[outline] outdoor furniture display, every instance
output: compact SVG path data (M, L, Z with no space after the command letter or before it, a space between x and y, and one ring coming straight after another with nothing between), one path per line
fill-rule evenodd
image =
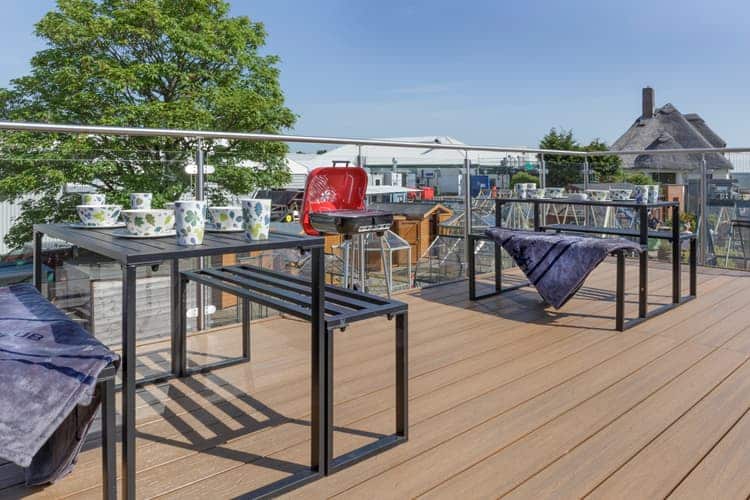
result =
M187 309L184 292L188 282L192 281L235 295L246 303L253 302L312 323L313 335L325 334L324 386L325 396L324 474L331 474L406 441L408 429L408 394L407 390L408 358L408 311L405 303L331 285L325 285L325 305L316 300L312 291L321 286L321 282L311 281L251 265L234 265L195 271L185 271L181 273L181 291L180 309L182 317ZM383 316L395 317L396 373L396 430L394 434L381 436L374 442L339 457L333 457L334 406L334 330L345 330L352 323L370 318ZM250 338L249 315L243 315L242 322L243 337ZM183 321L180 334L184 346L185 330Z
M42 283L42 237L47 236L66 241L75 246L109 258L120 264L122 271L122 322L121 326L122 348L122 496L127 499L135 499L135 483L136 387L140 384L162 381L187 374L185 355L186 349L178 335L183 321L178 312L181 294L179 260L183 259L282 249L311 250L312 269L310 299L312 305L311 352L311 467L302 474L293 476L268 486L263 490L268 494L278 494L322 476L326 464L323 446L326 402L323 381L325 371L326 351L325 320L322 313L325 301L323 238L271 233L269 239L250 241L241 233L206 233L202 245L179 246L175 237L152 239L122 239L113 235L113 229L76 229L67 224L43 224L34 226L34 284L40 291ZM170 272L172 284L171 304L172 348L171 372L136 382L136 271L139 266L156 266L171 262ZM232 361L232 363L245 362L244 358ZM226 366L227 362L213 366Z
M344 272L343 283L345 287L355 288L354 270L357 269L358 287L363 291L367 290L366 278L367 272L365 235L373 233L379 238L381 251L381 261L383 266L388 297L391 291L390 274L387 269L385 233L393 223L393 213L379 210L370 210L366 208L367 173L362 167L348 167L348 161L346 167L323 167L312 170L307 177L303 203L301 223L305 233L309 235L328 234L339 234L344 236L343 249Z
M726 248L725 267L728 267L730 257L743 261L743 269L747 268L748 255L744 235L746 236L750 230L750 218L744 217L740 217L731 220L729 235ZM735 257L731 256L731 252L736 250L737 244L739 247L742 255Z
M627 323L627 327L631 327L647 319L665 312L696 297L697 291L696 234L680 232L678 224L673 224L671 231L659 231L649 230L648 223L649 208L671 208L673 221L680 221L680 202L635 203L631 201L611 201L536 199L496 199L496 228L502 228L502 206L506 203L530 203L532 207L533 231L538 232L553 231L557 233L570 233L615 236L636 239L640 247L639 256L639 307L638 318ZM628 208L638 213L639 223L638 230L596 227L568 224L542 224L540 218L546 204L572 204L587 207L603 207ZM667 240L672 246L672 303L663 305L648 312L648 238ZM494 291L480 296L476 295L476 277L475 250L477 242L490 239L487 234L472 234L469 238L469 258L468 267L470 300L478 300L530 285L529 281L507 288L502 287L502 251L500 245L495 245L494 258L494 266L495 276ZM617 255L618 268L617 273L617 330L623 330L626 326L621 314L624 303L624 256L620 251ZM681 284L681 245L684 240L689 240L689 294L682 297Z
M0 439L0 455L25 468L26 484L39 485L56 481L71 472L101 403L101 424L103 485L102 498L116 499L115 379L119 358L63 312L45 298L29 283L0 288L0 361L4 361L0 377L3 389L0 393L0 425L3 429ZM34 405L24 405L29 398L34 398Z

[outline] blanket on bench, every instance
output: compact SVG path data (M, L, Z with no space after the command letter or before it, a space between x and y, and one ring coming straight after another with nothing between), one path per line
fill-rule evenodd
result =
M111 351L39 294L31 284L23 284L0 288L0 404L0 457L27 468L27 484L38 484L53 481L69 472L82 445L98 406L94 393L98 375L106 366L119 361L119 357Z
M560 308L577 292L591 272L610 254L619 250L641 251L640 245L628 240L619 238L606 238L602 239L570 235L554 234L498 228L491 228L484 233L505 249L524 273L543 299L555 308Z

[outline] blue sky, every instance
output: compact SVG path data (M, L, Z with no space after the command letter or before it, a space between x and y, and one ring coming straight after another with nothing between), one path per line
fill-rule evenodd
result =
M572 128L582 141L598 137L612 143L640 113L641 86L654 86L658 105L671 102L684 112L698 112L731 145L750 145L750 65L746 64L750 53L750 4L740 0L633 0L622 2L587 0L453 1L441 0L232 0L232 13L264 22L269 33L267 51L281 56L282 83L290 107L301 116L294 131L299 134L374 137L449 135L472 144L534 145L551 126ZM32 35L33 24L55 3L51 0L3 1L4 26L0 38L4 50L0 63L0 86L28 71L28 60L43 44Z

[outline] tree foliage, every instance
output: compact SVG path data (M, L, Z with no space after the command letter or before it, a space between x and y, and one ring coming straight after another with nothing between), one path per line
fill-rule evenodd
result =
M583 183L583 175L584 161L583 157L574 155L551 155L545 154L545 163L548 169L547 180L547 185L551 186L562 187L575 183ZM572 130L552 128L542 139L539 144L539 148L572 151L608 151L607 144L596 138L587 145L581 145L575 138ZM615 155L593 156L588 158L591 175L589 179L593 182L617 182L622 177L621 161L619 157Z
M295 116L284 104L276 56L260 54L266 35L263 25L246 17L229 17L229 6L224 0L58 0L57 6L37 23L35 32L48 45L31 59L31 74L13 80L8 89L0 89L0 118L7 120L121 126L278 133L294 125ZM5 133L0 138L0 200L23 200L25 210L5 240L16 247L29 240L32 222L70 220L77 197L63 192L67 183L84 184L107 194L110 201L124 203L128 192L153 191L156 205L175 199L191 189L191 179L183 169L196 153L196 139L157 137L132 138L92 135ZM235 141L208 141L204 144L217 171L208 179L213 187L208 196L221 197L223 193L244 194L258 187L271 187L285 182L290 175L283 160L287 147L281 143L254 143ZM261 169L239 167L242 160L253 160L265 166Z

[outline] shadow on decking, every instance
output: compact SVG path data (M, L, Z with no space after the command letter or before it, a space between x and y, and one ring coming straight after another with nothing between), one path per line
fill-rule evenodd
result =
M603 308L605 312L601 314L586 312L577 312L574 306L567 304L557 311L542 299L532 286L526 286L506 292L499 296L490 297L472 302L468 300L468 284L464 282L457 285L454 293L448 294L436 292L443 284L413 294L425 301L438 303L451 308L469 309L481 313L492 315L502 319L552 327L566 327L577 326L576 322L560 322L567 318L579 318L583 320L611 319L614 323L614 310L616 298L614 291L614 281L611 289L585 285L576 292L574 298L578 300L608 303ZM670 302L671 295L661 292L649 291L648 308L658 307ZM494 292L494 284L492 276L477 276L477 295ZM525 277L519 273L503 275L503 287L511 287L520 285L526 282ZM630 290L625 293L626 315L629 307L631 312L638 303L638 294ZM589 330L614 331L614 325L598 326L584 320L580 326ZM633 318L626 317L626 321Z

